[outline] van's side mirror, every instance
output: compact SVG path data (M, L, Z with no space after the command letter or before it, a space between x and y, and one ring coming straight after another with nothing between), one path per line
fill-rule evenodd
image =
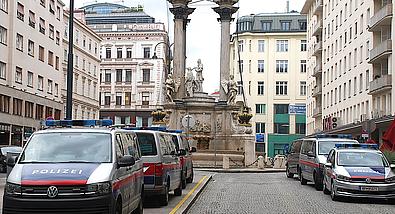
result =
M395 164L390 164L390 168L393 169L395 169Z
M7 157L6 163L8 167L14 167L19 156L20 155L15 155L17 156L11 156Z
M191 152L197 152L197 151L196 147L192 147L191 150Z
M307 154L309 157L315 157L315 155L313 151L308 151Z
M133 157L129 155L126 155L124 156L118 160L118 167L121 168L119 167L124 167L133 166L135 164L135 160L134 157Z
M185 149L180 149L178 154L180 155L178 156L183 156L187 155L187 153Z
M326 164L325 162L325 167L332 168L332 163L328 162Z

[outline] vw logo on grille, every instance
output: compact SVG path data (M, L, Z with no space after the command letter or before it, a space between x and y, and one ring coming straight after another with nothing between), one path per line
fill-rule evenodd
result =
M366 183L369 183L367 184L371 183L371 179L370 178L366 178Z
M53 186L50 186L47 190L47 196L50 198L54 198L58 195L58 191L57 187Z

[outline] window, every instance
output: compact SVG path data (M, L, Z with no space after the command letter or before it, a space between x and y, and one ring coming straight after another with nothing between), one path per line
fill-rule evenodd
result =
M351 84L351 80L349 80L349 85L348 83L349 87L349 95L348 93L350 99L351 97L352 91Z
M4 79L5 81L6 77L6 63L5 63L1 61L0 62L0 79Z
M142 106L145 107L149 107L149 102L150 96L149 92L142 92Z
M299 29L302 30L307 30L307 22L305 21L299 21Z
M274 133L279 134L289 134L289 124L287 123L274 123Z
M59 58L57 55L55 58L55 69L58 70L59 70Z
M287 95L287 81L276 81L276 95Z
M130 70L126 70L125 82L126 82L130 83L132 80L132 71Z
M48 83L47 88L47 92L48 94L52 94L53 92L53 84L52 80L48 80L47 85Z
M121 92L117 92L116 95L116 105L119 105L117 106L122 105L122 93Z
M25 117L32 118L34 117L33 113L34 107L34 103L33 103L26 101L25 102Z
M33 73L29 71L28 72L28 76L27 74L28 80L27 86L32 87L33 87Z
M264 95L264 82L263 81L259 81L258 84L258 95Z
M3 10L4 12L8 12L8 0L0 0L0 10Z
M50 24L49 25L49 38L53 40L54 38L54 26Z
M239 68L241 73L243 73L244 67L243 60L240 60L239 63Z
M127 48L126 53L126 58L130 58L128 59L132 58L132 49L131 48Z
M272 22L261 22L263 32L264 31L271 31L272 27Z
M300 95L302 96L306 96L307 92L307 86L306 81L301 81L300 84Z
M48 65L52 66L53 68L53 59L54 61L53 56L53 52L49 51L48 52Z
M238 50L239 52L243 52L244 46L244 40L240 40L238 44Z
M79 56L77 55L75 55L75 62L74 60L75 64L75 68L76 66L78 69L79 65Z
M370 47L370 41L367 41L366 44L366 59L370 58L369 57L369 55L370 49L369 51Z
M237 95L242 95L243 93L243 85L241 81L238 81L237 84Z
M87 36L83 35L83 48L86 48L86 37Z
M289 31L290 30L290 26L291 22L289 21L281 21L281 30L285 31Z
M78 46L79 42L79 32L80 31L76 30L75 35L75 42Z
M117 58L122 58L122 48L117 48Z
M357 93L357 77L354 77L354 97Z
M287 73L288 71L288 60L276 60L276 72L279 73Z
M44 0L40 0L40 3L45 9L46 5L46 1Z
M122 82L122 70L121 69L117 69L116 72L116 82Z
M143 69L143 83L149 83L150 81L150 69Z
M106 106L110 106L111 98L111 93L107 92L106 92L104 96L104 105Z
M265 114L266 112L266 104L256 104L256 114Z
M44 48L41 46L39 46L39 60L43 62L44 62Z
M264 52L265 45L265 41L263 40L258 40L258 52Z
M1 26L0 27L0 43L4 45L8 44L7 43L7 29Z
M144 58L149 59L147 58L151 58L151 55L150 57L151 54L150 55L151 50L151 48L149 47L144 47L143 50L144 54Z
M306 60L302 60L300 61L301 65L300 63L301 67L300 65L301 71L300 69L301 73L306 73L307 71L307 64Z
M15 82L21 84L22 84L22 68L18 67L16 67L15 78Z
M30 40L28 40L28 55L32 56L33 58L34 56L34 42Z
M258 73L263 73L264 71L264 60L258 60Z
M277 40L277 46L276 44L277 50L277 52L287 52L288 50L288 40Z
M295 130L296 134L306 134L306 124L304 123L296 123Z
M105 83L111 83L111 71L109 70L105 70Z
M16 115L21 116L23 115L22 111L22 107L23 101L19 99L15 98L13 98L13 114Z
M38 85L37 89L41 91L43 91L43 77L42 76L38 76Z
M0 93L0 112L9 113L10 111L10 98L9 96L1 95Z
M106 48L106 57L107 59L111 58L111 48Z
M36 21L35 18L35 13L29 10L29 26L32 26L30 27L35 28Z
M362 93L363 89L363 74L361 73L359 77L359 92Z
M261 134L265 133L265 123L257 122L256 123L256 134Z
M55 83L54 93L55 97L57 97L59 93L59 87L57 83Z
M23 36L19 34L17 34L16 37L16 49L20 51L23 51Z
M39 20L39 32L42 32L40 33L45 34L45 20L41 18Z
M21 20L22 21L24 21L24 6L20 3L18 1L17 6L17 18Z
M86 68L86 61L84 58L82 61L82 70L84 70L85 72Z
M307 51L307 40L301 40L301 51L304 51L302 52Z
M59 6L57 6L56 11L57 15L57 19L60 20L61 14L61 10Z

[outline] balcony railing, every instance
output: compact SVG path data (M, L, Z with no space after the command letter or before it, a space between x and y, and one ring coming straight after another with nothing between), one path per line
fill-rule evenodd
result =
M322 94L322 88L320 87L315 87L313 90L313 97L316 97Z
M319 35L321 33L322 29L322 23L323 22L319 21L314 25L313 32L313 34L311 35L315 36Z
M376 61L381 59L392 52L392 40L385 40L385 41L373 48L370 52L370 63L374 63Z
M318 108L314 108L313 111L313 117L316 118L322 115L322 108L320 107L316 107Z
M376 94L381 92L385 90L391 89L392 87L392 75L382 75L382 76L370 82L369 90L369 94Z
M319 64L315 64L317 65L315 66L313 72L314 70L313 75L315 77L322 73L322 67L321 63L317 63Z
M314 8L314 12L313 13L314 15L318 15L322 13L323 11L323 0L316 0Z
M314 51L313 55L315 56L322 53L322 41L319 42L314 45Z
M370 18L369 25L369 30L371 31L375 31L376 29L377 27L388 25L390 26L391 24L391 20L393 13L393 6L392 4L388 4L386 5L374 14L374 16ZM381 30L379 29L377 29L377 30Z

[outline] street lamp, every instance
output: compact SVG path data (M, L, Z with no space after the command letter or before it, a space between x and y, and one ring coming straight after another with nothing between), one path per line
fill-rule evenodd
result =
M73 34L73 30L74 10L74 0L70 0L69 19L69 33L68 54L67 75L67 84L66 111L66 119L71 121L72 117L72 108L73 78L73 41L74 43Z
M167 69L165 76L166 74L166 78L168 74L171 70L171 67L170 67L172 59L172 56L171 47L175 44L173 43L169 45L168 43L164 42L160 42L156 44L154 48L154 53L152 57L152 59L158 59L158 57L156 53L156 50L159 44L165 44L167 46L168 50L168 59L167 57L165 61L166 65L166 69Z

